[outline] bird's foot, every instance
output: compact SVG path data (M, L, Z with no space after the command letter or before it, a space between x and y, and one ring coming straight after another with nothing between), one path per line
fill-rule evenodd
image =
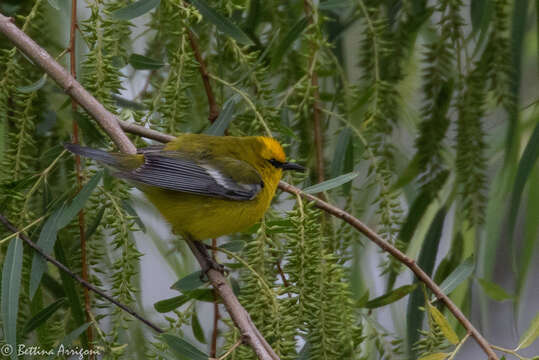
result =
M206 260L205 264L201 267L201 280L206 281L208 280L206 275L208 271L212 269L220 272L225 275L228 273L225 267L212 258L207 249L207 245L202 242L196 241L194 243L198 250L202 253Z

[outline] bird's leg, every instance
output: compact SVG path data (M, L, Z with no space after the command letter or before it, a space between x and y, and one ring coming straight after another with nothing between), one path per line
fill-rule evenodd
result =
M206 259L207 260L206 265L201 269L203 274L205 274L211 269L217 270L218 271L222 273L225 273L225 268L223 265L216 262L209 253L205 244L201 241L194 241L194 244L197 249L201 252Z

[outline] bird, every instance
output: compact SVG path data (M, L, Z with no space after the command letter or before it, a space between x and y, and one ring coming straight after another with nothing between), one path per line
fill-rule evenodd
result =
M127 180L143 192L148 200L152 203L171 226L174 233L197 243L206 239L215 238L245 230L259 221L269 207L283 172L287 170L304 171L304 167L296 163L286 161L285 153L280 143L274 138L261 136L215 136L203 134L189 134L185 133L165 144L137 149L136 155L109 152L73 144L63 144L69 152L93 159L106 165L114 176Z

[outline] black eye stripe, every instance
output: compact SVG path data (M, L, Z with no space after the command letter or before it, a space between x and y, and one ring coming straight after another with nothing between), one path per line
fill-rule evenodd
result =
M278 168L282 168L284 164L284 163L277 160L273 158L268 160L274 167Z

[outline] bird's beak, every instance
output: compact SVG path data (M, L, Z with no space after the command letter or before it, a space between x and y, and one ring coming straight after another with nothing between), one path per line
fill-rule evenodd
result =
M289 170L300 171L302 172L306 170L303 166L300 165L295 163L285 162L284 164L283 162L282 169L285 170Z

